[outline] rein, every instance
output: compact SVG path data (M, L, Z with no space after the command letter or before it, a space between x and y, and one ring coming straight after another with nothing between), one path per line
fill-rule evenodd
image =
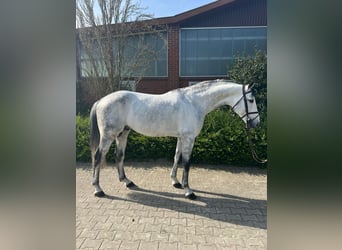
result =
M250 149L251 152L254 160L259 163L263 164L267 162L267 159L263 159L259 158L253 146L253 145L250 134L250 130L246 127L247 136Z
M240 103L242 99L244 100L245 108L245 114L240 118L245 118L243 117L247 116L246 126L246 130L249 147L252 154L253 159L257 162L263 164L267 162L267 159L262 159L259 157L258 156L253 145L250 133L250 129L248 126L248 122L251 121L252 121L258 117L259 115L258 112L249 112L248 109L248 101L246 95L247 94L252 92L252 90L245 91L245 85L247 84L243 84L242 89L243 95L232 108L234 110L236 106ZM249 117L250 114L258 114L258 115L251 119Z

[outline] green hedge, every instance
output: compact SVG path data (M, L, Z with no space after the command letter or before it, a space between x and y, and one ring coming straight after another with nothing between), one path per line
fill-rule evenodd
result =
M203 128L200 134L196 139L192 155L192 162L200 163L223 164L246 165L257 165L251 157L247 141L243 122L227 108L222 108L209 113L205 120ZM126 159L138 161L156 159L165 159L172 160L174 155L176 144L176 138L166 137L147 137L139 134L132 131L129 135L126 153ZM89 142L89 118L85 117L77 116L76 121L76 142L77 146L76 153L76 157L77 161L91 161ZM267 145L265 131L265 123L262 123L259 128L252 132L257 150L261 157L266 157ZM114 148L115 142L107 155L107 161L114 162Z

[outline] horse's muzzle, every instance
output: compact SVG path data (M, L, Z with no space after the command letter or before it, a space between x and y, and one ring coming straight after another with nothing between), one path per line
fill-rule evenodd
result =
M247 122L247 128L256 128L259 124L260 120L259 122L259 119L249 119Z

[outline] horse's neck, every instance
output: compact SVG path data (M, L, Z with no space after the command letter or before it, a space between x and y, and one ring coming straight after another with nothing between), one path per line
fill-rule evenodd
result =
M227 105L232 106L237 102L241 95L240 96L241 90L241 86L233 84L231 85L226 84L222 85L219 85L210 87L208 90L196 95L196 98L204 113L206 114L223 105Z

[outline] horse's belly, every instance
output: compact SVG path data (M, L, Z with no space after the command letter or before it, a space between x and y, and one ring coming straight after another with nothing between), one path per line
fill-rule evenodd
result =
M169 126L172 124L157 124L159 123L151 124L152 123L146 124L148 123L138 125L135 123L129 125L133 130L141 134L148 136L157 137L168 136L172 136L177 137L179 133L178 134L178 130L176 126Z

